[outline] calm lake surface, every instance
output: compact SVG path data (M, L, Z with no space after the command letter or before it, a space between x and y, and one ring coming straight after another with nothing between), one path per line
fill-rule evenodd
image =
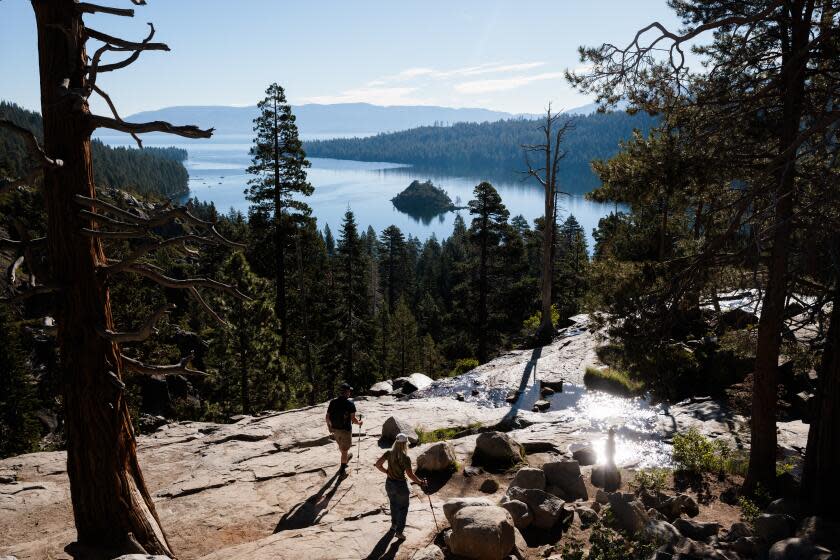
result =
M327 223L337 238L345 211L350 207L361 230L370 225L379 233L389 225L396 225L407 235L413 235L422 241L434 234L440 241L451 234L456 212L449 212L429 219L419 219L397 211L390 200L416 179L422 180L431 179L435 185L445 189L456 204L465 206L472 196L473 187L483 180L489 180L499 192L512 217L521 213L531 223L543 213L543 188L531 179L524 181L513 172L508 176L482 177L479 173L467 171L458 175L385 162L372 162L311 158L312 167L308 170L309 179L315 188L314 194L305 201L312 207L320 229ZM249 149L252 139L243 135L222 135L209 140L196 141L185 139L147 135L144 146L174 146L186 149L190 155L184 163L189 173L190 197L213 202L221 213L233 209L247 213L248 203L243 194L249 177L244 171L250 163ZM563 185L563 190L576 193L561 199L561 218L573 213L586 231L591 251L592 243L591 234L599 219L613 211L614 205L588 202L574 185ZM100 136L109 145L133 145L122 136ZM471 219L466 209L460 212L468 226ZM323 134L319 137L334 137L338 135Z

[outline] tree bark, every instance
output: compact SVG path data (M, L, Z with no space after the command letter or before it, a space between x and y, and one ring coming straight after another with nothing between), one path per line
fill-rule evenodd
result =
M61 359L63 402L67 440L67 465L75 523L80 544L97 548L119 549L131 534L148 553L172 555L136 458L136 445L128 407L122 391L109 380L109 371L121 379L123 368L118 346L100 337L95 330L98 325L113 330L108 287L97 276L97 266L107 264L100 240L79 235L80 228L95 228L90 219L76 213L75 194L95 198L90 146L90 113L86 102L70 92L85 87L85 30L75 2L68 0L39 0L32 3L37 22L44 146L47 153L64 161L63 167L47 168L44 173L43 194L47 214L48 250L53 279L63 290L57 294L57 342ZM68 88L59 87L67 79Z
M555 193L556 189L555 178L552 173L551 116L550 110L546 124L547 129L546 138L545 157L546 161L545 184L544 219L542 257L541 292L541 322L536 333L536 339L539 344L546 344L550 342L554 333L552 315L553 254L555 219ZM560 146L554 146L555 151Z
M487 202L483 200L484 210L482 217L482 224L480 252L479 281L479 303L478 326L478 361L482 364L486 363L487 359L487 320L488 316L487 303L488 296L487 259L487 246L488 242L487 237L488 224L487 209Z
M288 347L287 338L287 320L285 274L285 237L283 229L282 212L282 195L280 175L280 161L279 124L277 118L278 105L276 95L273 100L274 136L274 205L275 263L277 278L276 277L275 311L280 324L281 345L280 350L281 354L286 356Z
M840 283L835 288L831 318L819 373L815 412L811 419L802 478L802 503L808 513L837 517L837 504L840 499L840 487L835 480L840 468L840 407L840 312Z
M774 487L777 444L776 429L776 402L778 359L780 354L781 332L784 321L784 308L787 292L788 268L796 193L796 155L795 150L774 172L776 187L771 192L775 195L772 244L768 264L768 280L763 300L758 327L755 369L753 383L750 462L744 486L749 491L755 491L759 485L766 489ZM787 68L784 78L785 93L782 117L779 127L778 142L779 153L785 153L793 143L799 132L802 115L805 80L805 63L790 64L792 53L800 52L807 45L810 20L807 2L798 1L791 9L791 40L787 51L783 52L782 65Z

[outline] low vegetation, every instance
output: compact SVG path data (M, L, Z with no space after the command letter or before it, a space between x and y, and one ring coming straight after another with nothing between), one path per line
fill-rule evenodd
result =
M702 435L694 428L690 428L687 432L676 434L673 439L673 458L678 470L696 474L707 472L720 475L727 474L743 474L746 469L748 458L744 453L734 451L726 440L718 439L713 440Z
M644 390L644 383L633 379L625 372L608 367L603 369L590 366L586 368L584 376L584 382L587 387L591 389L601 390L606 392L623 396L633 396L641 394Z
M648 490L656 492L661 492L668 488L672 474L671 469L657 468L639 470L636 472L633 479L629 484L635 491Z
M457 359L455 366L451 371L449 376L453 377L457 376L472 370L480 365L478 360L474 358L465 358L463 359Z
M440 428L429 431L421 427L414 428L420 444L431 443L450 440L456 438L459 434L476 430L483 425L479 422L475 422L465 426L460 426L445 428Z

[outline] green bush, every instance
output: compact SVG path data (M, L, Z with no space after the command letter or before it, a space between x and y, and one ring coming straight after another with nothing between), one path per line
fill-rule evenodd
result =
M469 371L479 366L480 365L478 360L474 358L466 358L457 360L454 368L450 371L450 376L453 377L460 375Z
M691 428L687 432L675 435L673 439L673 459L679 470L695 473L709 472L719 474L744 474L747 463L747 459L744 455L734 452L728 443L722 439L713 440L702 435L695 428Z
M645 490L651 490L657 492L665 490L668 486L669 479L672 473L669 469L657 468L647 469L636 471L634 478L630 483L631 487L638 491Z
M590 366L586 368L584 379L584 384L589 388L603 391L624 396L631 396L641 394L644 390L644 383L632 379L624 372L611 368L600 369L595 367Z
M535 335L541 322L541 311L537 311L529 317L523 322L523 334L527 337L531 337ZM552 305L551 310L552 324L556 326L560 321L560 314L556 305Z
M749 498L741 495L738 499L738 504L741 511L741 519L746 523L753 525L755 521L761 513L761 508L753 501Z
M481 422L475 422L465 426L459 426L447 428L440 428L429 431L421 427L414 428L420 444L431 443L453 439L460 433L465 431L474 430L482 426Z

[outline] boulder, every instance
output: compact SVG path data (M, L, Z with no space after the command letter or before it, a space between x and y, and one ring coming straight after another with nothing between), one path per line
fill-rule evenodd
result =
M531 525L534 517L527 504L519 500L509 499L500 505L509 512L513 520L515 527L519 529L524 529Z
M499 483L494 479L487 479L482 482L479 488L481 492L489 494L495 493L499 488Z
M699 513L699 506L695 500L689 496L684 494L678 494L678 495L670 497L662 501L656 509L662 513L670 522L678 518L684 513L690 517L696 517Z
M540 380L540 384L541 392L550 390L553 393L563 393L563 381L552 381Z
M516 474L509 486L513 486L524 489L534 489L545 490L546 486L546 477L544 472L542 469L530 467L522 467Z
M449 442L443 441L432 444L417 457L416 463L418 472L422 471L432 473L449 472L455 469L456 465L456 457L453 445Z
M415 552L415 553L411 558L411 560L444 560L445 558L443 551L436 544L431 544Z
M403 433L408 436L409 442L413 445L419 441L415 428L406 422L398 419L392 416L387 419L383 424L381 437L386 442L393 442L399 433Z
M573 460L571 461L556 461L543 464L543 471L545 472L546 484L550 486L555 486L561 489L565 497L570 500L580 499L584 500L588 500L588 494L585 483L581 474L579 462Z
M555 390L550 387L543 386L540 390L540 394L543 398L551 396L555 394Z
M830 521L825 518L817 516L809 516L802 520L796 533L796 536L804 539L824 547L836 550L840 549L840 522L836 521Z
M634 494L624 493L613 493L609 495L609 504L619 528L634 534L642 530L649 521L649 518L644 508L642 503L636 500Z
M675 544L673 548L674 554L674 558L684 559L723 560L729 558L708 544L698 542L688 538L682 538L679 542Z
M645 524L641 532L641 539L645 542L654 543L658 545L673 545L679 541L681 537L680 531L673 525L665 521L653 519Z
M545 400L537 400L534 404L532 408L532 412L544 412L550 408L550 402Z
M597 463L597 454L594 448L591 444L587 443L588 444L574 444L569 447L573 459L578 462L580 466L589 466Z
M485 498L461 497L463 498L453 498L444 503L442 508L445 516L452 526L455 514L461 509L465 507L485 507L495 505L489 499Z
M580 520L583 527L586 527L598 521L598 516L597 512L593 509L587 506L579 506L575 510Z
M830 550L819 546L800 538L789 538L775 543L770 549L768 555L768 560L828 560L833 557Z
M465 558L479 560L501 560L506 559L515 546L515 528L510 514L503 508L491 505L487 507L475 506L469 506L458 510L452 521L452 531L448 541L450 551L454 554Z
M508 490L507 497L511 500L517 500L527 504L534 517L533 524L536 528L543 529L552 529L564 516L564 501L544 491L537 489L523 489L511 486Z
M694 540L707 542L712 537L717 535L722 527L719 523L711 522L703 523L681 518L677 518L673 523L674 527L683 535Z
M515 542L514 549L511 556L519 559L523 559L527 557L528 551L528 545L518 528L515 528L514 533Z
M394 389L392 381L386 380L374 384L368 391L368 394L375 396L381 396L386 395L392 393Z
M609 504L609 497L608 493L603 490L599 488L596 492L595 499L596 503L603 505Z
M785 498L779 498L772 501L765 509L765 513L778 514L786 514L795 516L798 510L798 505L793 502L795 501Z
M621 474L615 465L597 465L592 469L591 476L591 481L593 485L600 488L604 488L608 492L615 492L621 485Z
M758 556L759 548L758 539L755 537L740 537L731 543L729 543L727 547L740 555L748 558L752 558Z
M792 535L793 522L793 518L787 515L781 514L767 514L765 513L758 516L755 522L755 531L756 535L760 540L769 545L781 540L786 539Z
M749 525L743 522L735 522L726 533L723 540L727 542L733 542L743 537L752 537L753 532Z
M398 390L405 395L410 394L419 390L423 390L429 387L434 381L423 373L414 373L408 376L398 378L393 381L393 386L394 390Z
M485 432L480 434L476 440L476 444L472 459L474 464L497 468L507 468L523 461L524 455L524 450L521 444L506 434L501 432Z

